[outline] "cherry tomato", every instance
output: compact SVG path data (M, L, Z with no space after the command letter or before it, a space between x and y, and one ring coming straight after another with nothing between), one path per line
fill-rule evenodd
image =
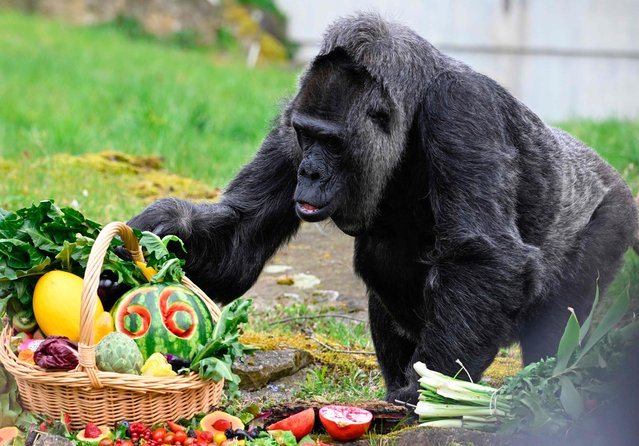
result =
M227 439L226 435L222 432L219 432L214 435L213 440L219 444L222 443L227 440Z
M188 437L182 442L183 446L193 446L195 442L195 438L189 437Z
M164 437L163 442L163 444L169 444L171 445L175 443L175 436L173 432L169 431L168 431Z
M183 444L187 438L189 438L187 434L184 430L176 430L178 431L173 431L175 432L174 436L175 438L175 442L179 442Z
M152 432L152 439L157 443L162 443L163 440L166 434L166 429L162 428L158 428Z
M196 446L209 446L209 442L205 440L201 439L197 439L193 444Z
M123 442L122 440L121 446L134 446L133 442L130 440L124 440Z
M114 444L113 440L109 438L104 438L99 442L98 446L113 446Z

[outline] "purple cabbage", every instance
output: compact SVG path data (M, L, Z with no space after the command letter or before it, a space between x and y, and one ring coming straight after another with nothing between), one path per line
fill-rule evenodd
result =
M37 365L46 369L55 369L70 370L76 368L79 362L79 354L77 348L77 344L66 337L62 336L50 336L43 341L34 353L34 360Z

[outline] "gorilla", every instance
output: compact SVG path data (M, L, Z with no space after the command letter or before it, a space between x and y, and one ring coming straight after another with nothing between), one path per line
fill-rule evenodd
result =
M218 203L195 203L169 198L158 200L130 221L132 227L182 237L187 248L185 269L189 277L218 302L226 303L244 293L256 280L266 261L297 232L301 221L317 222L329 219L345 233L355 238L354 269L367 286L371 334L389 400L416 401L418 384L412 365L418 360L445 374L455 374L460 359L473 380L480 378L501 347L519 340L526 364L555 353L571 307L581 319L589 311L597 286L602 292L611 281L633 241L639 215L630 191L618 174L590 148L560 130L549 126L496 82L441 52L408 28L367 12L336 20L326 31L320 52L301 75L297 94L288 102L255 156L230 183Z

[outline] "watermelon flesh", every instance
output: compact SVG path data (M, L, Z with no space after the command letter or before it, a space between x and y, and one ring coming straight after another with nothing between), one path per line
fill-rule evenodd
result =
M214 322L207 307L197 295L184 286L175 284L156 284L136 288L126 293L116 302L111 311L115 325L115 330L124 333L136 342L145 360L154 353L170 354L190 360L197 352L199 345L204 345L213 331Z

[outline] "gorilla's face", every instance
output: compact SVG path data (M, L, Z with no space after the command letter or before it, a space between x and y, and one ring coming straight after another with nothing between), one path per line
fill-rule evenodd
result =
M304 79L299 93L292 104L291 123L296 133L301 153L301 160L298 170L297 186L294 197L297 215L304 221L315 222L331 218L341 230L350 235L356 235L364 230L374 215L388 177L400 157L403 137L399 143L392 138L393 110L392 103L379 84L366 72L355 67L338 54L316 61Z

